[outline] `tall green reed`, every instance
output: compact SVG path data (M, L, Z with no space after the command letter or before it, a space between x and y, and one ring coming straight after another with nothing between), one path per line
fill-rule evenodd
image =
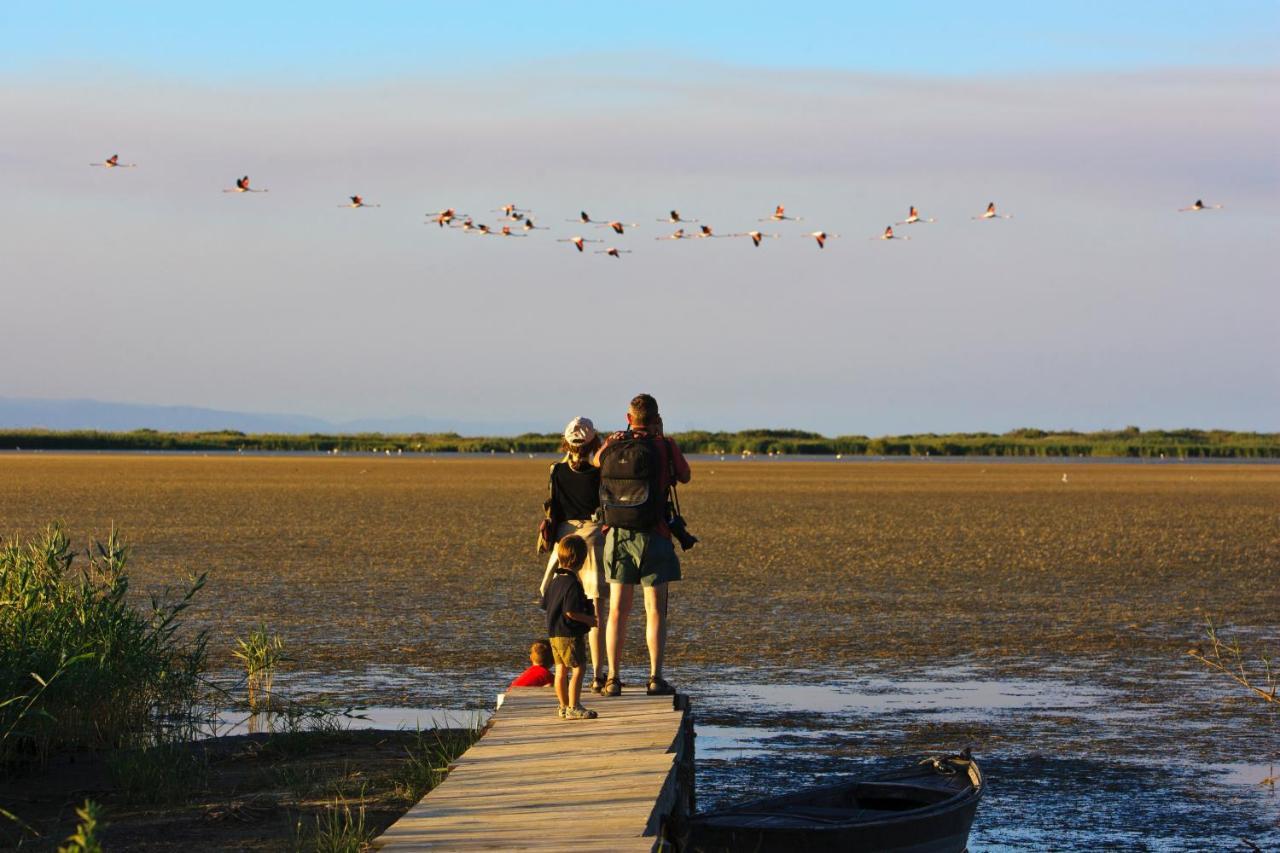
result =
M202 695L207 639L204 631L187 638L181 631L180 616L205 583L205 575L194 578L173 602L152 596L149 607L139 607L129 601L128 550L114 526L105 542L92 542L81 565L64 529L56 523L28 543L15 537L0 546L0 734L0 765L22 760L42 760L50 751L66 748L104 748L139 742L139 736L162 735L173 720L189 720Z

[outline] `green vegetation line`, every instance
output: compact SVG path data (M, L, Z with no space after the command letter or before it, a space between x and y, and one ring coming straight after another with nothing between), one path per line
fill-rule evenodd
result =
M949 456L1189 458L1280 458L1280 434L1192 429L1144 431L1132 426L1122 430L1089 432L1019 429L1001 434L987 433L923 434L876 437L853 435L833 438L799 430L763 429L732 432L691 431L673 434L687 453L879 456ZM21 430L0 430L0 449L42 450L379 452L431 453L546 453L558 450L560 435L528 433L513 437L466 437L453 433L379 434L248 434L236 431L174 433L144 429L127 432Z

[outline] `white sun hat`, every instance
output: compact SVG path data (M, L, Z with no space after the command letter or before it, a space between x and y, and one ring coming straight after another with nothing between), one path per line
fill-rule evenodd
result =
M580 446L589 442L596 437L597 433L593 423L588 417L577 417L568 423L564 431L564 438L567 444L574 447Z

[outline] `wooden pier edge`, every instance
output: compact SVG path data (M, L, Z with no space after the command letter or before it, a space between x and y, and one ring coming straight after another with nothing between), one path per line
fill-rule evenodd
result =
M688 820L696 810L695 742L696 733L690 699L686 694L677 694L673 700L673 709L682 713L679 730L671 748L674 758L667 778L657 798L645 831L646 836L653 835L656 839L652 848L654 852L680 848L687 829Z
M646 696L643 689L624 687L622 696L600 701L601 718L567 723L554 717L555 695L549 688L520 688L507 692L481 738L451 766L448 776L372 842L372 849L398 853L432 850L565 850L564 826L591 826L590 835L575 838L568 846L583 853L649 853L678 850L695 809L695 724L688 695ZM565 761L563 755L582 755L587 742L594 762Z

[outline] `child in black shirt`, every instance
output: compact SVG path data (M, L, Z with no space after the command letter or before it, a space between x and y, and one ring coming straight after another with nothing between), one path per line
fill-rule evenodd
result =
M555 668L555 686L559 707L557 716L563 719L594 719L598 714L581 706L580 699L586 653L585 636L589 629L597 624L591 601L587 598L577 572L587 558L587 543L580 536L570 535L559 541L556 550L558 564L544 592L542 606L547 615L547 625Z

